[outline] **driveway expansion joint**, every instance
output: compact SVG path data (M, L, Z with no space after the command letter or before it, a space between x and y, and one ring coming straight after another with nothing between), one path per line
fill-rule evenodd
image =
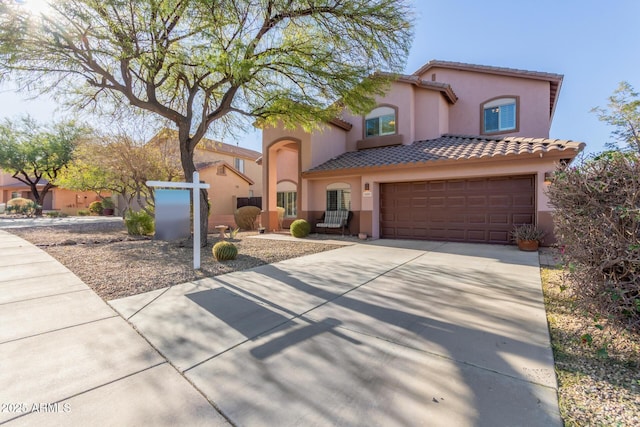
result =
M52 333L70 329L90 324L119 317L116 313L114 315L92 320L63 327L45 331L38 333L22 337L11 339L6 341L0 342L0 345L5 344L36 337L41 336Z
M74 293L85 292L89 291L94 292L88 288L86 289L79 289L73 290L54 293L46 295L37 296L37 297L28 298L0 303L0 306L29 301L39 300L39 299L55 297L61 295L65 295Z

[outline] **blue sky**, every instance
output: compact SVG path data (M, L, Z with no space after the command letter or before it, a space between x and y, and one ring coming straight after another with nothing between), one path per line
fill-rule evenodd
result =
M606 106L607 100L620 81L625 80L640 91L640 38L636 21L640 13L640 0L611 0L607 1L579 0L439 0L413 0L416 12L414 43L407 61L406 73L412 73L429 60L435 59L514 68L563 74L564 79L550 134L552 138L571 139L587 143L587 153L602 151L612 129L589 111L596 106ZM6 84L0 87L0 117L11 117L28 112L38 120L45 121L62 115L50 100L25 101L26 95L13 93ZM248 134L236 140L224 141L260 151L259 135Z

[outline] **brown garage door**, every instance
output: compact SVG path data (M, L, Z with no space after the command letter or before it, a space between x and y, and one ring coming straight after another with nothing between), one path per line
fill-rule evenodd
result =
M535 216L535 175L522 176L398 183L382 184L380 202L381 234L382 238L435 240L450 241L493 243L509 243L513 224L533 223Z

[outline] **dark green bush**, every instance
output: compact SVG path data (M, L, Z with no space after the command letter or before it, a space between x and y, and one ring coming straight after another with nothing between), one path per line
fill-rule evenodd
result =
M290 231L291 235L297 238L302 238L308 236L311 230L311 226L306 220L302 219L298 219L293 222L290 227Z
M131 235L141 236L142 235L151 235L154 231L154 218L145 212L141 211L137 212L129 210L126 215L125 220L125 225L127 229L128 234Z
M586 306L592 314L614 318L630 329L640 329L640 160L637 154L625 154L618 152L610 152L587 161L580 165L556 172L555 178L547 192L554 210L555 234L563 246L566 260L572 267L572 274L577 284L575 291L579 302Z
M85 209L82 209L78 211L78 216L89 216L90 214L89 210Z
M213 246L212 251L213 255L217 261L221 261L232 260L236 258L238 253L237 247L233 243L226 241L220 241Z
M101 201L94 201L89 204L89 210L90 212L95 214L100 215L103 213L103 206Z

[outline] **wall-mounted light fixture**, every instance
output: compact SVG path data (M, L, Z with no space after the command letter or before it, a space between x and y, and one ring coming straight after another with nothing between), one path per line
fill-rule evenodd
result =
M555 172L550 171L546 171L544 175L544 182L546 183L550 183L553 181L554 173Z
M364 191L370 191L370 185L369 183L365 183L364 186Z

